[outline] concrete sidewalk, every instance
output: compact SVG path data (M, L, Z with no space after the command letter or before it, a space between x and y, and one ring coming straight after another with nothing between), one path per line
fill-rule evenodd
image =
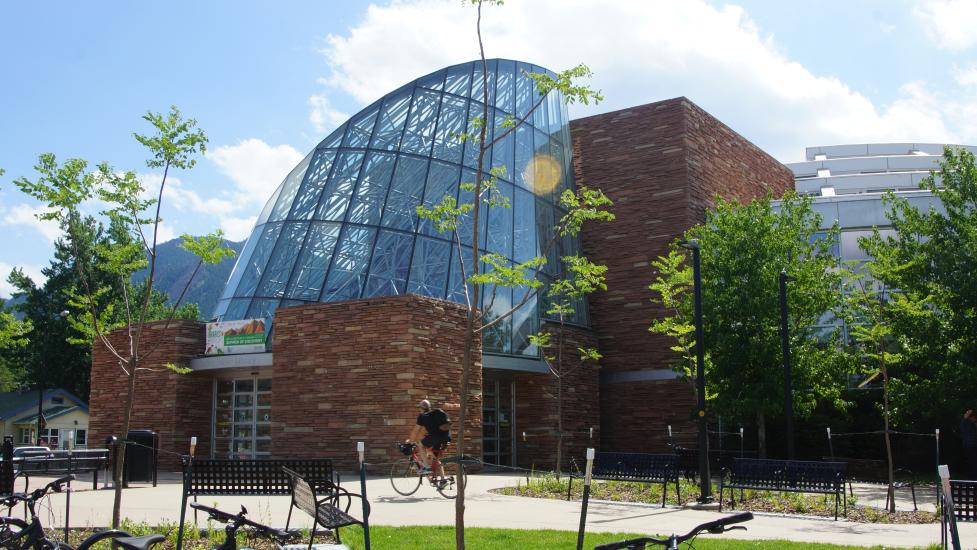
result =
M866 524L819 518L761 514L747 524L748 531L735 531L722 536L743 539L780 539L865 546L920 547L938 543L940 536L938 524L916 525ZM467 526L577 531L581 502L504 496L491 493L490 489L525 483L525 477L502 474L470 475L467 499L466 522ZM587 531L644 534L684 532L696 525L726 515L715 512L649 505L591 501L588 512ZM380 477L367 480L367 492L372 508L371 525L454 525L454 502L443 498L430 486L423 486L412 497L403 497L394 492L387 478ZM181 485L177 479L163 479L158 487L137 486L125 490L123 501L124 517L153 524L177 523L180 511ZM234 513L242 504L247 507L253 520L283 527L288 512L289 496L274 497L202 497L199 501ZM71 494L71 526L107 526L110 522L113 493L111 489L90 490L90 485L82 483L81 489ZM65 494L57 494L49 498L55 525L63 525ZM964 541L977 541L977 524L962 524L959 531ZM293 526L309 526L308 518L299 511L293 515ZM359 493L359 481L346 476L342 486ZM32 480L32 486L39 486L41 479ZM188 510L188 520L192 522L192 510ZM44 522L51 523L51 518L42 516Z

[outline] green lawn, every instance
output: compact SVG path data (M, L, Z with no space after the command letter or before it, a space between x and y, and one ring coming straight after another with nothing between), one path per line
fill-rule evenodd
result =
M468 528L466 532L466 546L475 550L517 550L528 549L537 550L556 549L563 550L576 548L576 532L545 530L519 530ZM445 526L397 527L371 526L371 547L376 550L414 550L420 548L427 550L454 550L454 528ZM776 540L754 541L742 541L703 536L694 543L697 550L732 550L751 549L818 550L863 549L866 547L844 546L815 543L798 543ZM634 537L642 535L615 533L589 533L585 536L584 549L592 549L596 545ZM355 527L342 528L341 534L343 542L355 550L363 550L362 530ZM649 546L648 550L653 550L658 547Z

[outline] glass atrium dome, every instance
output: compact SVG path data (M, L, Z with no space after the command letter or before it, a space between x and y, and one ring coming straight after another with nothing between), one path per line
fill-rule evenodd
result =
M464 285L449 234L439 234L428 221L418 219L416 206L437 204L446 194L458 195L460 182L475 182L478 144L459 142L457 135L472 130L470 120L482 114L483 82L481 61L447 67L405 85L366 107L329 135L292 170L267 202L230 276L214 314L222 320L269 318L278 307L411 293L464 303ZM482 220L480 249L522 262L540 254L552 237L552 226L562 213L557 203L560 191L573 187L567 112L561 96L555 91L548 94L526 122L495 144L485 158L485 169L505 167L499 188L510 200L511 208L493 208ZM526 72L542 72L546 69L510 60L488 60L489 136L502 133L506 115L523 118L540 98ZM528 335L538 331L540 305L534 299L483 337L484 352L536 356L538 351L528 343ZM521 299L523 291L499 288L490 306L491 291L485 292L489 314L505 312ZM560 254L574 253L578 242L566 238L555 247L546 247L549 259L543 279L554 276ZM460 233L470 259L471 226ZM461 190L459 200L470 201L470 194Z

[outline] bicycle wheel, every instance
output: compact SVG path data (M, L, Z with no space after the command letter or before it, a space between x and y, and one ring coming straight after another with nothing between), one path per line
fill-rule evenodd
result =
M453 499L457 497L459 479L463 479L467 486L467 473L462 463L455 462L442 464L445 472L445 479L436 481L435 485L438 491L444 498Z
M414 461L408 459L403 461L397 462L391 466L390 481L395 491L399 494L405 496L409 496L415 493L421 485L421 477Z
M31 525L27 522L18 518L6 517L0 518L0 549L15 548L21 546L24 541L19 539L24 535L26 531Z

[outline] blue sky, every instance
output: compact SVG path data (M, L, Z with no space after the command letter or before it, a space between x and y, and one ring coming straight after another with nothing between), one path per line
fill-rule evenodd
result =
M19 176L30 176L38 153L53 152L61 158L78 157L141 173L148 185L158 181L130 133L147 129L139 117L147 110L164 111L173 103L198 121L210 138L209 154L191 172L179 173L164 201L163 237L222 228L234 239L244 239L262 205L290 168L337 124L390 89L442 66L475 58L474 12L455 0L406 0L371 4L352 1L229 2L6 2L0 10L0 166L7 171L0 179L0 278L17 265L36 277L49 260L57 230L34 219L38 205L20 194L11 182ZM486 9L485 31L487 55L523 59L557 70L585 61L595 72L594 84L608 99L598 107L571 108L571 116L582 116L684 95L784 162L801 160L806 146L867 141L929 141L977 144L977 0L903 0L800 2L747 0L725 3L700 0L653 1L509 0L504 7ZM0 280L0 297L10 294L9 284Z

